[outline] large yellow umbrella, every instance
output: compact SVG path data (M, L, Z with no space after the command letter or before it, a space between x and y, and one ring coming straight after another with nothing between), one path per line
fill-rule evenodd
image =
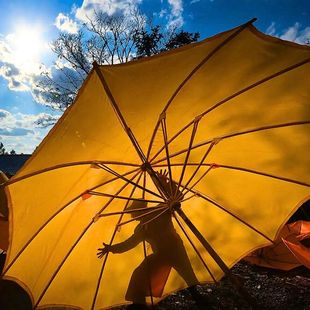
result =
M130 284L136 278L148 279L147 301L155 303L168 294L192 284L218 281L240 259L255 249L272 243L285 221L310 195L310 142L309 47L284 41L262 34L250 22L241 26L194 44L149 58L112 66L95 65L81 89L75 102L61 118L22 169L6 185L10 214L10 245L4 270L4 277L18 282L27 290L35 308L58 304L85 309L102 309L130 301ZM152 259L160 250L142 232L149 231L152 225L157 227L153 239L161 239L171 254L166 260ZM173 252L182 253L184 260L183 269L175 266ZM107 245L101 260L95 254L103 241ZM124 250L124 241L138 235L137 239ZM161 168L169 172L165 180L158 172ZM132 207L132 202L143 204L139 212ZM155 263L157 273L144 266ZM171 243L171 233L176 239ZM142 214L130 216L133 212Z

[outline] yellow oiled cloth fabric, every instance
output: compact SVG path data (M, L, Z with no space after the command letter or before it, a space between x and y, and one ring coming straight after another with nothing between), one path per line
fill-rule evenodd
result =
M119 253L108 252L100 261L95 254L102 242L113 245L120 244L135 234L139 222L133 221L121 226L116 224L131 220L130 214L111 214L125 209L128 205L127 201L113 196L131 197L152 200L147 207L154 207L163 201L151 178L144 170L142 152L156 172L170 166L173 181L187 188L181 207L184 212L229 268L254 249L269 244L275 239L280 228L297 207L310 197L310 102L309 47L300 46L263 35L252 26L236 28L201 42L152 57L115 66L102 66L91 71L76 100L50 132L27 163L6 187L10 211L10 245L5 267L5 278L14 279L27 289L36 308L58 304L72 306L83 309L103 309L114 305L126 303L126 293L133 274L141 276L144 270L141 265L157 253L149 238L140 237L135 245ZM173 234L178 241L178 249L190 260L191 268L184 262L171 262L175 259L170 255L167 270L172 266L162 290L162 296L152 298L155 303L168 294L194 283L218 280L224 275L222 270L180 218L170 216L174 229L160 226L159 232ZM91 190L106 195L102 196L85 192Z

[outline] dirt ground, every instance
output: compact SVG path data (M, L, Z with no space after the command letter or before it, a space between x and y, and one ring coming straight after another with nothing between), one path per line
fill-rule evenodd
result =
M295 310L310 309L310 270L303 267L295 268L294 270L287 272L253 266L245 262L239 262L232 270L233 274L243 279L245 288L257 304L257 309ZM215 309L232 309L236 310L241 309L252 309L251 305L238 295L234 287L227 278L223 278L218 285L209 285L199 286L198 289L204 300L204 305L197 306L191 296L187 289L173 294L154 306L153 310L188 310ZM30 300L21 291L16 290L17 286L13 283L6 283L0 282L0 310L31 310ZM127 309L124 307L117 307L118 310ZM56 309L65 309L63 308L53 308Z
M233 274L243 279L245 288L256 303L256 309L297 310L310 309L310 270L304 267L300 267L288 272L264 268L251 265L245 262L239 262L232 270ZM186 290L173 294L154 306L154 310L195 310L208 309L243 310L254 309L254 307L248 303L237 293L235 288L226 277L217 285L206 285L198 287L200 293L204 298L205 305L198 307L191 297L190 293ZM125 309L125 307L120 307L116 309Z
M254 266L244 262L239 262L232 270L234 275L241 277L244 281L244 286L253 299L256 303L258 309L275 309L279 310L296 309L310 309L310 270L303 267L296 268L289 272L285 272ZM235 288L226 277L217 285L207 285L199 287L201 294L205 297L208 302L208 307L206 304L205 309L250 309L251 307L244 299L237 294ZM191 299L190 293L183 291L175 295L170 296L155 308L159 310L170 309L199 309Z

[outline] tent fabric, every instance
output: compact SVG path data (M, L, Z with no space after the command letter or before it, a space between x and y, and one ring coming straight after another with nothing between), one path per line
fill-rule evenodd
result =
M132 235L137 224L134 220L119 227L118 223L132 219L129 214L101 217L102 214L123 211L128 202L113 196L141 198L152 201L147 207L153 207L163 200L150 176L145 173L145 161L156 171L170 167L173 180L184 185L197 183L185 196L182 209L227 266L231 266L254 249L271 243L276 237L281 226L302 203L310 197L310 159L307 152L310 148L309 48L266 36L248 24L225 32L203 41L150 58L112 66L102 66L93 69L84 83L74 103L64 114L20 171L11 180L6 187L10 212L10 244L4 269L6 278L14 279L26 288L36 308L55 304L70 305L85 309L104 309L114 305L126 303L125 296L132 273L151 251L141 243L126 252L119 254L108 253L102 261L96 257L96 249L103 243L120 243ZM172 218L176 233L183 238L183 243L198 281L202 283L221 279L224 273L185 224ZM171 292L188 286L176 270L171 269L161 296L152 298L155 303Z
M301 243L302 240L310 240L310 222L304 221L297 221L284 226L274 244L272 245L255 251L245 258L245 260L253 264L269 268L284 270L289 270L303 265L304 266L310 269L310 248Z

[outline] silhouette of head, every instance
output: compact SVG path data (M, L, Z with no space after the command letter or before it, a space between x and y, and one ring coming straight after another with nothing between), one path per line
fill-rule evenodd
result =
M139 209L142 209L147 208L147 202L145 201L136 200L131 203L131 204L127 209L127 211L136 210L137 210L136 212L132 212L131 215L132 218L135 218L142 215L148 211L139 211ZM140 218L136 219L139 220L139 219Z

